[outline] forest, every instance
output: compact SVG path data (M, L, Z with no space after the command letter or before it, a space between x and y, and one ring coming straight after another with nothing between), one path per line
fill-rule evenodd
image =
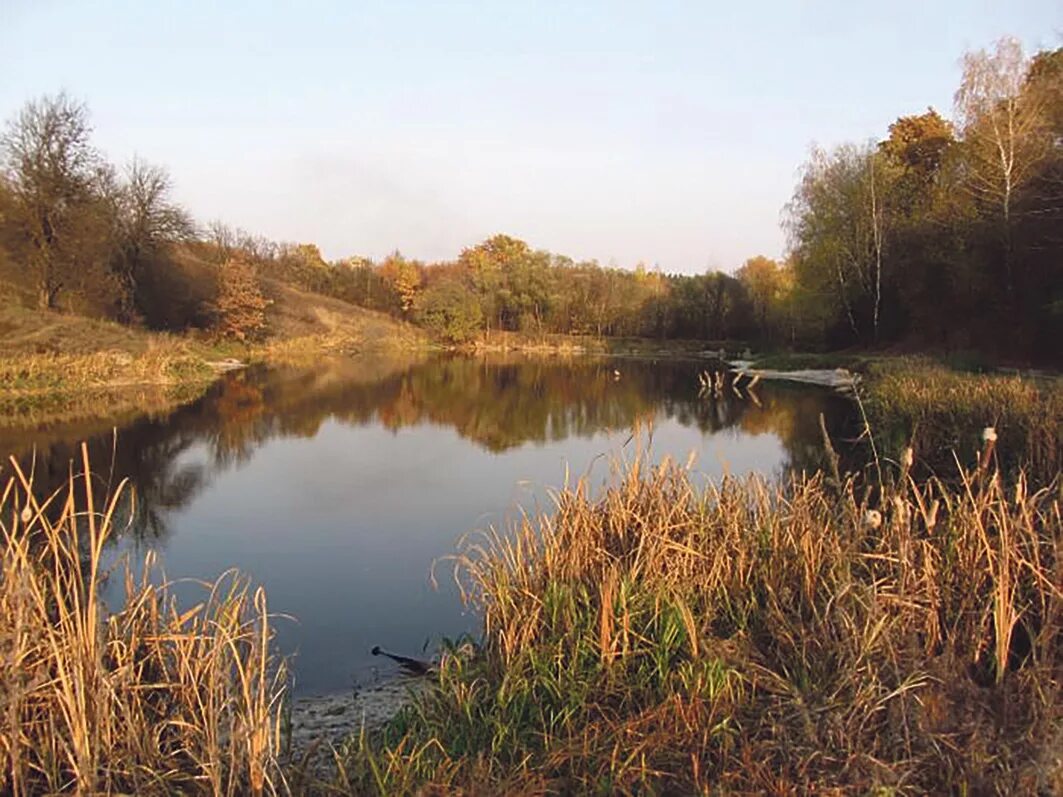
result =
M452 261L425 263L395 252L378 261L356 256L328 262L314 244L276 242L216 222L200 225L173 198L172 178L164 168L137 160L117 168L93 144L88 107L63 93L30 101L9 122L0 143L0 287L27 305L111 319L135 326L253 340L269 333L262 279L273 279L415 323L446 343L465 344L497 331L750 342L762 347L819 350L878 347L976 353L986 358L1054 362L1063 336L1063 47L1026 56L1016 39L1002 38L993 49L966 53L951 120L934 109L898 117L880 139L812 149L783 215L789 250L779 259L753 255L735 273L673 274L642 262L626 269L570 259L501 233L465 249Z

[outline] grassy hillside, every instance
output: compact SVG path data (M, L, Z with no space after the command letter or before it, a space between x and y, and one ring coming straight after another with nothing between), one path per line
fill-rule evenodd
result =
M266 278L262 282L263 293L272 302L266 312L268 335L264 348L267 355L306 349L324 348L329 351L345 353L376 352L417 348L426 345L427 339L422 331L411 325L397 321L387 315L355 306L341 300L301 290L280 281Z
M299 290L274 280L263 280L263 292L272 301L267 311L268 328L265 339L250 345L219 341L202 332L175 334L156 332L67 312L42 311L32 307L32 295L11 282L0 282L0 425L16 427L83 420L104 415L108 417L147 406L159 412L194 396L214 379L219 362L232 358L244 361L309 361L325 353L348 354L420 348L426 343L425 336L411 326L341 301Z

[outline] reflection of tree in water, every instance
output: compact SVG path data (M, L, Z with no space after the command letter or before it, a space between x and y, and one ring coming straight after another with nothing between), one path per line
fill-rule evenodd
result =
M667 417L710 434L734 426L750 434L770 433L779 437L789 454L791 467L812 470L821 466L823 449L818 417L823 411L834 431L849 418L845 402L826 391L759 385L760 406L727 390L718 398L699 398L696 374L706 366L700 362L587 359L567 360L446 357L417 363L365 359L328 362L312 370L295 368L253 369L227 375L201 399L162 418L138 420L118 432L117 446L111 434L88 440L101 496L108 487L107 472L130 479L137 495L136 533L163 536L169 515L189 503L219 472L247 462L259 446L275 437L314 437L329 418L348 425L380 424L391 430L424 423L443 425L492 452L502 452L527 443L543 443L631 428L637 422ZM79 459L76 427L65 439L37 452L37 489L60 487Z

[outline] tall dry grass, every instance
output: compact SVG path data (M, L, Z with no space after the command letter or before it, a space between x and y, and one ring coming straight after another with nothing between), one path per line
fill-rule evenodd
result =
M1063 794L1063 614L1063 546L1059 484L1032 491L1023 477L1007 488L994 470L964 471L960 483L912 480L907 467L887 477L886 492L874 507L854 482L832 483L823 474L778 485L755 477L698 487L687 470L670 462L653 467L639 457L619 470L612 485L597 498L580 482L557 494L554 513L524 520L508 533L488 533L457 561L459 579L484 617L482 646L467 644L444 651L437 683L379 735L351 739L329 792L344 793L819 794Z
M81 468L59 492L43 498L35 496L32 481L12 459L12 473L0 497L0 793L16 795L57 794L202 794L225 795L275 793L284 787L277 763L283 670L270 651L272 628L264 593L232 572L204 588L203 601L186 610L179 609L166 584L160 584L151 554L138 574L130 567L115 575L104 571L105 548L113 534L123 490L120 486L101 507L96 505L86 448ZM100 604L100 588L105 578L124 577L125 601L111 612Z

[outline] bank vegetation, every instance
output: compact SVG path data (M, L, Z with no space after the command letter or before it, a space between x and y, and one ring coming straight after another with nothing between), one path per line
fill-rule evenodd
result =
M983 447L984 466L963 471L957 481L914 480L905 454L880 489L861 477L819 473L776 485L755 477L702 486L685 467L668 461L656 466L638 457L620 467L606 492L598 494L581 482L556 495L556 510L476 541L457 560L457 576L484 617L483 638L444 650L437 683L379 734L352 738L333 786L338 793L563 793L618 794L970 793L1051 794L1063 789L1063 669L1060 493L1058 481L1038 487L1021 475L1012 483L1001 479L991 451Z

